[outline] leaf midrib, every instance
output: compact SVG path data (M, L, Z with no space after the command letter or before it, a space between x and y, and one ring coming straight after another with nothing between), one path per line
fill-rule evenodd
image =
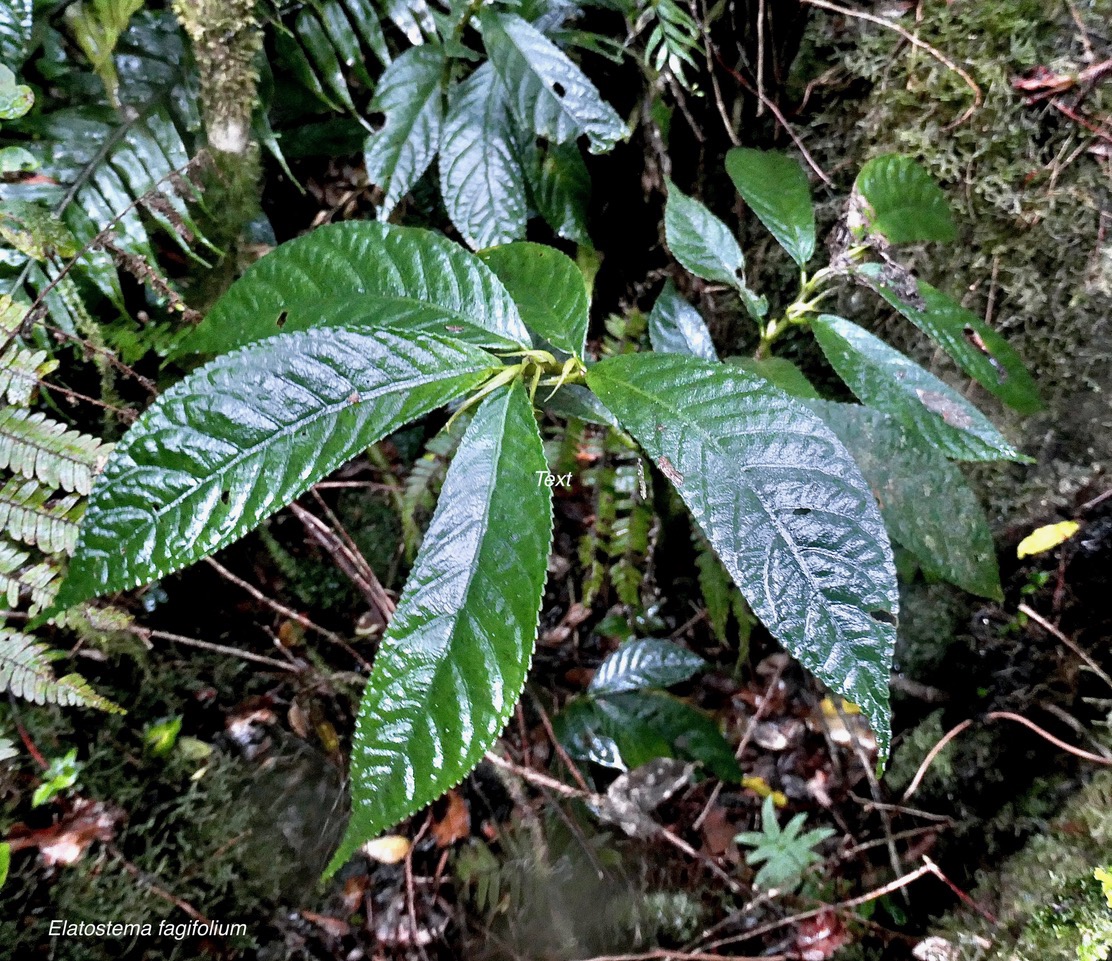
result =
M212 472L180 494L173 500L154 512L154 520L123 539L122 544L130 544L143 531L156 524L160 518L215 479L228 473L249 457L253 456L261 449L294 432L338 411L351 410L371 401L402 391L409 391L439 380L470 373L478 373L482 368L472 370L454 369L449 373L438 375L426 374L415 380L407 381L404 387L396 383L389 389L384 389L365 396L361 392L359 401L352 403L344 399L319 411L310 417L290 424L269 435L263 440L239 452L219 470ZM225 538L218 538L217 544L223 543ZM123 450L121 454L129 455L129 450ZM454 397L448 397L442 402L446 403ZM171 425L180 429L181 425Z
M785 528L756 487L749 484L748 488L760 504L765 514L776 530L779 537L788 548L793 558L815 594L823 598L823 603L827 616L834 624L839 635L842 636L842 632L833 614L830 601L816 583L812 573L799 554L794 539L789 536ZM681 411L663 402L658 395L652 394L627 381L621 381L627 388L669 413L676 415L676 419L687 423L693 431L705 439L709 445L721 456L725 457L727 452L714 437L701 429L698 424L683 417ZM750 466L741 464L740 471L750 471ZM711 541L710 533L703 529L704 535ZM699 527L704 528L700 522Z

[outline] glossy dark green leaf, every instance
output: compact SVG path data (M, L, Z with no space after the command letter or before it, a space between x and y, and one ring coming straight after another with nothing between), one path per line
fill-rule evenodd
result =
M955 459L978 461L1024 459L983 414L954 389L875 336L844 318L824 314L811 323L816 338L833 368L863 403L892 414L922 442Z
M124 435L95 484L81 527L77 548L55 602L58 610L95 595L130 589L181 568L231 543L371 444L392 431L472 389L499 364L480 349L426 334L332 328L288 334L241 348L202 367L163 393Z
M816 399L820 396L811 383L797 366L786 358L774 357L757 358L736 356L727 358L725 362L764 379L776 387L793 396L805 399Z
M383 114L383 128L367 137L364 159L369 179L384 190L385 195L378 213L379 219L385 220L426 171L436 155L440 142L444 108L445 61L443 49L436 45L429 44L409 49L389 65L380 78L369 111Z
M927 171L911 157L898 154L887 154L873 158L863 166L856 180L854 190L867 203L864 213L869 229L895 244L929 241L952 242L957 235L945 194Z
M799 163L783 153L735 147L726 154L726 169L738 191L758 218L799 266L803 267L813 256L816 239L814 210L807 175Z
M924 281L916 281L917 298L910 298L886 281L884 265L871 263L856 268L856 272L894 308L937 342L963 369L987 390L1021 413L1030 414L1044 409L1037 387L1021 358L1006 340L979 317Z
M537 483L536 472L547 469L541 439L524 387L519 381L485 399L468 428L448 472L439 503L394 616L376 656L354 735L351 764L353 814L344 840L331 863L329 873L341 866L359 845L416 811L464 778L499 735L521 694L534 647L552 532L551 489Z
M441 236L425 230L363 221L327 225L281 246L251 266L208 313L204 321L186 339L177 352L216 354L275 334L334 324L389 325L444 334L494 348L512 349L530 342L513 300L494 274L472 254Z
M677 490L756 615L801 662L838 693L861 706L873 724L883 757L889 744L889 672L894 646L898 595L890 546L881 516L861 473L834 434L803 404L749 374L728 366L677 355L637 354L605 359L588 370L588 384L649 454Z
M589 306L587 292L582 273L574 261L555 248L535 243L518 242L482 251L478 256L500 279L515 301L525 325L560 350L578 356L583 355L589 319Z
M518 130L511 116L507 93L488 62L453 89L441 139L439 167L441 191L449 216L465 241L475 249L507 243L524 238L528 211L525 176L517 148Z
M509 93L512 107L521 125L556 143L566 143L582 135L588 138L589 149L595 153L605 152L629 135L629 131L613 108L604 101L596 88L575 63L537 28L515 14L499 12L486 5L480 13L484 45L490 60Z
M754 319L759 319L767 311L767 304L751 292L745 282L745 258L733 234L727 226L699 201L685 195L669 181L665 213L665 230L667 245L677 261L691 273L703 279L727 285L738 291L747 310Z
M672 280L668 278L648 317L648 325L650 340L653 350L662 353L688 354L708 360L717 360L718 356L711 339L710 333L702 317L696 309L680 296Z
M638 691L575 698L557 719L557 734L571 756L621 770L633 769L658 758L667 757L699 762L715 775L725 780L740 781L741 772L732 750L715 723L708 715L663 692Z
M982 508L957 467L936 451L916 444L907 431L893 417L859 405L818 402L811 405L852 453L874 495L891 537L917 556L924 571L976 594L997 600L1003 598L992 536Z
M534 150L534 162L525 164L534 203L543 218L559 236L579 244L591 244L587 228L587 214L591 193L591 182L578 143L550 144L542 151Z
M588 689L593 695L612 694L655 687L662 688L688 680L707 666L702 658L683 647L668 640L650 638L627 641L604 660L597 670Z
M324 103L334 109L346 110L354 113L355 108L340 59L344 52L343 48L337 49L323 24L311 9L302 9L295 18L293 30L303 49L315 80L318 94ZM354 40L349 31L348 40Z

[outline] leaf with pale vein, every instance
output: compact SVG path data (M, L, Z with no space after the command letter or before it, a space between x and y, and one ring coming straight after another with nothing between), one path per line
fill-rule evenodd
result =
M651 687L666 687L686 681L707 666L702 658L690 651L668 640L650 638L632 640L622 645L601 663L589 685L589 691L595 695L638 690Z
M184 340L177 352L216 354L277 334L339 324L370 327L397 326L411 330L446 335L492 348L512 349L529 344L529 335L510 296L496 276L472 254L442 236L426 230L364 221L328 225L284 244L251 266L212 308L202 323Z
M535 417L521 382L493 393L476 411L447 474L440 500L397 609L380 646L361 706L352 751L353 813L345 837L325 874L337 871L358 846L427 804L466 776L501 732L521 693L534 647L552 532L551 491L536 479L547 467Z
M365 166L371 182L381 187L386 192L377 216L384 221L426 171L436 155L439 144L444 111L444 74L445 60L443 48L430 44L412 48L393 61L380 77L370 108L371 112L381 112L385 118L383 127L367 137L364 153Z
M894 646L898 597L893 560L883 520L865 482L850 455L834 435L804 404L739 370L683 355L624 355L603 360L588 370L588 384L668 476L758 618L802 663L838 693L860 705L874 725L883 758L887 753L890 736L888 681Z
M441 192L450 218L468 245L476 249L507 243L524 238L528 211L525 176L517 149L517 128L512 118L505 89L489 63L482 66L452 91L441 139L439 166Z
M668 248L679 263L692 274L706 280L727 285L738 292L747 311L753 318L759 320L767 310L767 303L752 292L745 283L745 260L743 252L730 229L701 202L684 194L669 180L665 214L665 235Z
M812 328L823 352L837 373L863 403L891 413L924 443L955 459L976 461L1025 460L985 416L954 389L872 334L846 319L830 315L823 315L813 321Z
M480 15L484 44L490 60L509 93L512 108L520 123L537 134L557 143L565 143L585 134L592 153L603 153L629 135L629 130L611 106L604 101L595 86L575 63L537 28L515 14L497 12L490 7L484 7Z
M474 388L499 365L496 360L477 348L425 334L335 328L288 334L239 349L200 368L160 396L118 443L93 489L75 553L55 603L58 610L95 595L129 589L179 569L231 543L361 451L394 430Z

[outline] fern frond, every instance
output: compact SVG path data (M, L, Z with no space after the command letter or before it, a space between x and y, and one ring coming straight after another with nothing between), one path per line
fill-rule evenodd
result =
M62 655L28 635L0 628L0 690L9 690L16 696L34 703L92 707L112 713L123 713L121 708L95 692L84 678L74 672L57 679L50 665Z
M64 425L49 419L43 413L14 408L0 408L0 469L7 468L27 479L36 479L47 486L81 494L89 494L96 474L106 461L110 448L95 437L68 429Z
M448 429L437 434L427 442L424 453L415 462L404 484L401 499L401 520L406 555L411 558L415 555L421 539L421 520L432 511L437 491L442 483L450 460L459 444L466 426L466 418L461 418Z
M72 553L76 545L79 521L85 507L84 499L76 494L70 494L52 501L53 491L33 480L25 481L19 478L11 478L0 490L0 529L16 540L37 548L45 554Z
M0 296L0 341L9 344L0 356L0 401L19 406L29 406L39 381L57 367L57 362L49 358L46 350L29 350L14 337L23 319L26 309L7 296Z
M56 581L60 572L59 567L49 559L29 564L30 553L9 542L0 540L0 609L17 607L25 596L30 598L30 610L32 614L46 607L53 598L57 589Z

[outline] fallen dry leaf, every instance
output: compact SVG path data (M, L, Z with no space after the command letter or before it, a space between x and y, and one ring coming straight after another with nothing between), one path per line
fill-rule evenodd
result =
M447 795L447 809L443 817L432 825L432 834L438 846L442 848L448 847L456 842L470 836L470 812L467 804L457 790L450 790Z
M386 835L364 843L361 849L363 853L373 860L385 864L393 864L401 862L408 855L411 845L410 839L397 835Z

